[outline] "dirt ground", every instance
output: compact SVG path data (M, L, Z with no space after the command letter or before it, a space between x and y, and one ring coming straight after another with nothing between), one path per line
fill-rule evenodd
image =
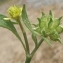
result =
M25 53L21 44L18 39L17 39L13 33L6 29L2 28L0 28L0 63L24 63L25 59ZM32 63L63 63L63 43L61 44L58 42L52 42L52 47L50 46L45 42L42 43L42 44L35 54L31 62ZM62 5L54 4L49 6L44 6L42 5L41 7L37 8L35 8L32 6L27 7L27 11L29 18L31 22L32 23L36 23L37 21L37 19L36 18L41 16L41 12L44 11L46 15L47 13L48 15L49 10L52 10L55 16L56 17L63 16L63 6ZM32 51L34 46L33 41L31 39L31 35L28 29L25 30L27 30L28 40L29 38L30 50ZM3 14L8 15L5 13L7 8L8 8L7 4L5 4L6 8L3 8L5 6L3 4L0 8L1 12L0 13ZM19 26L16 26L17 29L20 35L21 34L22 36L22 33L20 31ZM63 41L63 32L61 35L62 43ZM63 18L62 20L62 25L63 23ZM11 5L14 3L13 1ZM2 7L3 9L2 11ZM10 7L10 4L9 5Z

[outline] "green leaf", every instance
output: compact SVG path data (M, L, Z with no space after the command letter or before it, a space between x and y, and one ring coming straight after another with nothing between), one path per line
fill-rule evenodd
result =
M13 32L20 41L21 41L21 39L16 30L13 24L15 24L15 22L11 22L10 20L5 20L3 19L8 17L5 16L0 14L0 27L6 28Z
M36 47L37 45L37 39L36 35L32 34L32 38L35 44Z
M24 4L23 6L22 15L22 19L26 27L33 33L33 30L29 20L27 14L26 9Z

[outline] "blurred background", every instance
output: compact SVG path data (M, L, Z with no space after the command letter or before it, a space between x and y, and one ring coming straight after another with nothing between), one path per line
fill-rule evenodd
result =
M26 4L26 7L29 18L31 23L34 24L32 23L37 23L37 17L40 17L41 15L42 10L44 12L46 13L44 14L48 14L49 10L52 10L56 18L57 17L63 16L63 0L0 0L0 14L3 14L8 16L7 9L12 5L16 5L23 6L21 5ZM0 63L24 63L25 59L25 53L21 44L19 41L12 32L4 28L1 28L0 26ZM58 42L52 42L52 47L50 46L44 41L40 47L35 54L31 62L32 63L63 63L63 43L61 44ZM25 30L26 29L29 41L30 49L32 51L34 47L33 41L31 40L31 36L29 31L25 26ZM21 34L20 29L18 25L16 25L17 31L18 29L19 35L20 33L22 37L22 32ZM63 34L62 32L61 37L62 43L63 41ZM62 25L63 23L63 18L61 23Z

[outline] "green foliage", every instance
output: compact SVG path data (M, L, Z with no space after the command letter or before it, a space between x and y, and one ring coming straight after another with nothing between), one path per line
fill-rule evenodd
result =
M33 30L29 20L28 17L26 10L25 5L23 5L22 15L22 19L26 27L33 33Z
M3 19L8 17L0 14L0 27L6 28L14 33L19 40L21 40L14 26L15 23L16 25L16 22L12 22L11 20L5 20Z

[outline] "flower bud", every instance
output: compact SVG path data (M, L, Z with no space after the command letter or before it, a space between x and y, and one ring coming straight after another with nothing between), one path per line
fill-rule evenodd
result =
M8 10L8 12L11 18L16 20L18 17L19 19L22 14L22 8L14 5L15 6L11 6Z

